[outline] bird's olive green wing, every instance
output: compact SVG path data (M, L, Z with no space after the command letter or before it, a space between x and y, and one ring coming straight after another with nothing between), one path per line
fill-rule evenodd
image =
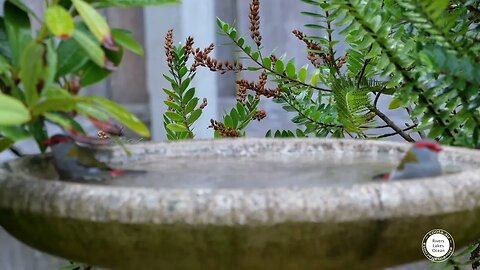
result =
M76 147L72 147L72 148L68 153L67 155L73 157L77 158L78 162L79 163L84 166L89 167L96 167L100 169L110 169L108 165L107 164L96 159L94 153L96 152L92 149L85 148L77 145Z
M418 162L418 160L415 154L412 150L409 150L405 155L403 159L401 161L396 170L399 171L400 171L406 168L405 167L407 163L411 163Z

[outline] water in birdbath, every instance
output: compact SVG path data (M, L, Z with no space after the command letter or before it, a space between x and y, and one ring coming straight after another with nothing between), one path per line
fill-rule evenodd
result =
M355 155L355 158L340 158L336 156L315 155L291 156L285 157L278 156L244 157L199 158L178 158L160 159L152 163L148 163L136 168L149 171L145 174L139 174L121 177L104 182L108 185L119 186L141 186L157 188L172 188L225 189L292 188L298 187L345 186L373 181L372 176L388 172L394 167L394 163L388 158L384 159L377 157L361 156Z

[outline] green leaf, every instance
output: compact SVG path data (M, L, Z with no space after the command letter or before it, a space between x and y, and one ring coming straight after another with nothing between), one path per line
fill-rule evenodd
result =
M108 48L114 46L110 29L106 20L102 15L95 10L91 5L86 2L82 0L72 0L73 3L76 9L83 19L85 23L100 43L104 44Z
M43 114L46 112L53 111L66 111L64 112L72 111L75 109L77 101L73 96L69 97L57 97L49 98L40 102L33 107L31 111L32 111L32 115L35 116Z
M84 87L94 84L101 81L110 75L112 71L108 69L103 68L94 63L90 61L85 64L82 68L81 79L81 86ZM121 48L117 51L107 51L107 55L109 59L111 59L114 65L119 65L123 57L123 49Z
M164 102L167 106L168 107L172 108L178 111L182 111L182 110L181 106L176 103L166 100Z
M31 27L29 18L27 13L9 1L5 1L4 6L4 15L5 27L7 34L11 52L12 52L12 63L14 67L19 67L22 57L26 48L30 43L32 39L31 32Z
M192 88L188 90L185 94L182 100L182 103L186 104L187 103L192 99L195 93L195 88Z
M197 109L193 111L189 116L187 120L187 123L190 125L194 123L201 115L202 113L202 109Z
M106 57L104 52L101 48L99 44L92 40L88 35L81 31L77 29L73 33L73 37L75 40L94 63L101 67L112 70L113 68L110 61Z
M0 132L3 136L15 141L23 140L31 137L31 134L24 127L18 126L12 126L8 127L4 126L0 126Z
M167 125L167 128L172 131L177 132L188 132L188 130L184 125L176 123L171 123Z
M19 75L22 81L25 91L25 95L27 104L32 105L38 100L38 89L37 88L44 74L43 66L44 68L43 58L45 51L44 46L34 41L33 40L29 46L26 49L22 58Z
M282 60L278 59L275 64L275 70L277 74L283 74L284 70L285 66L284 68L284 62L283 64Z
M62 88L56 87L51 87L42 92L42 97L48 98L59 97L69 97L71 96L69 92L66 90Z
M76 107L75 110L81 114L86 116L90 116L102 121L106 121L110 118L109 117L104 111L100 109L95 105L89 102L80 101L76 103Z
M308 66L306 65L304 66L300 69L300 70L298 74L298 77L301 82L305 82L307 76L307 72Z
M11 139L3 137L4 138L0 138L0 153L7 149L9 149L12 145L13 147L14 141L11 140Z
M9 65L12 59L12 52L10 46L10 41L7 36L7 31L5 27L5 22L3 17L0 17L0 55L1 55L7 59L8 59L8 61Z
M195 97L196 98L191 99L187 104L185 108L186 113L189 113L193 111L197 105L199 100L199 99Z
M131 51L136 54L144 56L144 51L141 45L138 41L134 39L130 32L126 31L122 29L112 29L112 34L115 41L123 47Z
M286 71L287 76L290 78L295 78L296 76L296 69L295 64L291 61L290 60L287 64Z
M147 127L134 115L119 105L107 99L97 96L89 96L88 99L92 100L98 104L106 111L115 118L127 127L138 134L145 137L150 137L150 133Z
M263 61L263 66L269 69L271 68L271 61L270 57L264 57L262 63Z
M57 77L62 77L74 73L87 63L89 57L79 44L78 42L73 39L70 39L65 41L60 42L57 49L58 58L57 73Z
M184 120L183 116L182 116L179 114L175 112L167 111L166 110L165 114L167 117L176 122L183 122Z
M58 61L57 54L54 47L53 40L48 40L46 43L47 55L46 57L47 63L44 63L43 85L41 92L43 93L46 89L49 89L54 82L55 81L57 64Z
M5 126L17 125L22 124L30 120L30 114L27 108L21 102L16 99L6 95L0 94L0 125Z
M62 114L58 113L56 113L48 112L44 114L45 118L51 122L59 125L64 128L68 129L72 128L72 126L69 119Z
M394 98L393 98L389 104L388 109L392 110L397 109L401 107L403 102L402 102L400 98L396 97Z
M73 19L69 12L66 9L59 5L54 5L49 7L48 7L45 13L45 22L51 33L63 39L70 38L75 28Z
M48 139L48 135L43 118L37 118L37 119L29 123L29 130L32 135L37 143L37 145L42 153L46 150L47 146L44 143L45 140Z

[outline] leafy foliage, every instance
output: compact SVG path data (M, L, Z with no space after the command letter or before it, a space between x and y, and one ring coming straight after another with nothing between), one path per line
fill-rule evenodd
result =
M66 1L45 1L45 16L36 15L23 1L6 0L4 4L4 16L0 18L0 151L7 149L17 141L33 137L41 150L45 150L43 142L48 136L45 125L49 122L75 133L85 133L74 117L77 113L97 121L108 121L111 116L142 136L150 137L149 130L136 117L115 103L100 97L78 95L80 88L99 82L108 76L121 63L124 48L138 54L143 54L140 44L132 38L127 31L119 29L111 30L105 18L95 9L99 7L116 6L127 6L175 2L174 0L128 1L105 0L89 1L80 0ZM34 35L30 18L37 20L40 25L40 31Z
M333 0L327 1L301 0L310 6L309 11L302 12L305 16L315 18L316 22L304 25L320 35L308 36L296 29L292 33L307 46L307 58L315 68L297 67L292 59L287 59L286 54L279 58L272 53L265 53L257 41L262 41L259 29L258 3L251 6L250 17L251 43L239 34L236 28L217 18L218 27L254 64L243 70L265 72L278 86L279 94L271 97L286 110L298 114L291 120L302 128L303 135L343 137L347 135L356 138L379 138L398 135L409 141L413 141L411 133L418 133L423 137L426 131L429 137L439 140L443 143L473 147L480 147L479 77L478 70L479 49L478 36L478 1L414 0L397 1L353 0ZM390 110L404 108L410 115L411 123L395 123L376 107L380 95L391 95ZM350 46L342 56L338 56L334 31ZM390 127L394 132L381 135L372 135L373 129ZM296 132L276 133L290 136ZM379 120L383 121L386 125L374 125Z
M191 45L185 45L181 44L175 47L168 48L167 53L169 60L170 76L164 75L165 79L169 81L172 89L163 89L168 96L168 100L164 101L168 108L164 115L164 125L167 132L167 137L169 140L188 139L193 139L194 135L192 125L201 117L204 106L197 107L199 104L199 98L195 96L195 88L190 86L190 84L196 75L195 71L191 70L187 67L187 61L191 51Z

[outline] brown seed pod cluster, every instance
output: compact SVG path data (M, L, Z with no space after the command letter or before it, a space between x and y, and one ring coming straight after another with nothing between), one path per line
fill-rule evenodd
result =
M345 54L339 58L336 62L336 67L339 69L347 62L348 58L348 52L345 52Z
M320 44L319 43L309 39L307 37L302 31L298 30L293 30L292 32L297 38L305 43L308 50L309 50L308 53L307 57L310 61L315 67L319 67L322 63L328 63L330 60L330 54L326 53L324 53L322 48Z
M208 67L210 71L221 71L222 74L228 71L239 71L244 70L243 66L240 62L234 61L233 63L226 61L221 61L217 59L213 58L208 55L214 48L214 44L211 45L203 50L203 51L197 48L194 53L195 57L194 63L191 68L191 71L195 71L198 66Z
M280 93L280 87L272 89L265 87L267 80L267 76L266 72L262 72L259 77L259 81L255 83L255 82L250 81L243 79L237 80L236 83L239 88L237 92L237 100L241 102L245 100L246 92L247 89L256 92L257 97L262 96L269 98L278 97Z
M240 137L240 132L237 130L233 128L227 127L221 122L219 122L213 119L210 120L211 126L210 124L209 128L213 128L214 130L219 131L221 137Z
M252 0L250 7L249 13L250 25L249 30L250 28L251 38L253 39L257 46L261 46L261 43L262 37L260 33L260 1L258 0Z
M203 98L203 100L201 104L199 105L199 109L203 109L202 110L208 105L208 101L207 98Z
M187 62L190 54L194 53L193 52L194 38L190 36L189 35L186 39L185 46L185 53L184 51L185 58L185 62Z
M264 110L257 110L253 116L252 119L255 120L260 121L266 117L267 115L266 111Z
M167 62L169 66L173 65L173 29L169 29L165 38L165 43L164 45Z

